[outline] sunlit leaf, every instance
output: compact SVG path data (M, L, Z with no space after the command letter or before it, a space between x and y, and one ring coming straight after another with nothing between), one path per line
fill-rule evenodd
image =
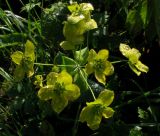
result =
M27 60L28 57L30 61L34 61L35 60L35 56L34 49L35 49L34 44L30 41L28 39L25 45L25 49L24 56Z
M106 83L106 79L105 74L104 74L100 72L95 71L95 76L98 81L99 82L105 85Z

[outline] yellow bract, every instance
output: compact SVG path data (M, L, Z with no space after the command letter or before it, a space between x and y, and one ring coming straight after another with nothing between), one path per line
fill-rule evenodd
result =
M59 113L68 105L68 101L73 101L77 99L80 95L80 90L78 86L72 83L72 76L68 73L66 71L62 71L61 73L50 72L47 76L47 85L43 87L38 91L38 95L40 99L45 100L53 99L52 100L51 104L52 106L54 111L58 113Z

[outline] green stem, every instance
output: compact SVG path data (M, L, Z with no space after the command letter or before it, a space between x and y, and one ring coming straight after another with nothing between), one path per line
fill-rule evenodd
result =
M80 73L85 82L90 90L92 95L94 99L95 101L96 99L96 98L92 89L88 83L82 72L80 68L79 69Z
M110 62L113 64L125 62L128 62L128 60L119 60L121 61L116 61Z

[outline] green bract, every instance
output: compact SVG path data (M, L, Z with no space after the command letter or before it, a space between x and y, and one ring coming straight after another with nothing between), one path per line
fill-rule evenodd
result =
M109 90L106 90L106 89L100 93L97 99L93 102L87 103L87 106L83 108L80 114L80 120L81 122L85 122L86 120L88 127L89 127L93 130L94 130L98 129L103 115L104 118L109 118L113 116L114 112L114 110L112 108L108 107L112 102L114 98L114 92Z
M47 76L47 85L43 87L38 91L38 95L40 99L45 100L52 100L51 103L54 111L58 113L59 113L68 105L68 101L73 101L77 99L80 95L80 90L78 86L74 84L72 84L72 76L68 73L66 71L62 71L61 73L50 72Z
M114 70L114 68L112 64L110 63L112 62L107 61L109 55L109 51L105 49L100 50L98 53L98 55L92 48L89 53L88 60L88 62L85 68L87 73L89 74L94 73L97 80L101 83L105 84L106 82L106 77L104 76L108 76L112 74L113 74Z
M25 72L29 78L30 77L34 74L34 70L33 68L35 59L34 46L32 42L28 40L27 41L25 45L25 49L24 53L20 51L18 51L14 52L11 56L13 62L17 65L15 70L14 73L14 74L16 81L19 81L23 79L25 75Z
M134 72L139 76L141 73L142 72L143 72L147 73L149 69L147 66L142 63L139 59L141 55L141 54L137 49L133 48L131 49L128 45L124 44L121 43L119 48L121 52L125 57L129 59L129 63L128 61L129 66L132 70Z
M83 43L84 39L84 38L83 34L88 31L93 29L97 28L97 23L92 19L91 18L90 13L93 9L93 6L89 3L80 3L82 4L73 3L72 5L68 6L68 8L71 13L71 14L68 18L64 23L63 33L66 39L66 40L60 43L60 45L63 49L68 50L70 50L75 49L75 45L79 45Z

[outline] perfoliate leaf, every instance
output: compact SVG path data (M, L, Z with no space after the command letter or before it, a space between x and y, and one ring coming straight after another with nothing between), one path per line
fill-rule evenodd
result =
M135 65L129 62L128 61L129 66L134 73L138 75L136 76L140 76L141 72L135 67Z
M23 67L21 66L23 65L17 65L16 69L14 71L14 77L17 82L22 80L23 79L25 75L25 71Z
M77 99L80 95L80 90L78 86L74 84L68 84L70 85L66 85L65 88L66 91L64 91L64 95L68 100L73 101Z
M65 50L71 50L75 49L74 43L69 41L62 41L60 44L61 47Z
M27 60L28 57L30 61L34 62L35 58L34 49L35 48L33 43L30 41L28 39L25 45L25 49L24 56Z
M91 19L89 21L85 22L85 31L87 31L92 30L97 28L97 22L96 24L95 20Z
M11 56L12 60L15 64L20 65L23 58L23 53L21 51L18 51L14 52Z
M108 106L113 102L114 96L114 92L109 90L106 90L106 89L100 93L97 99L98 100L100 100L103 105Z
M56 82L63 84L65 86L71 84L72 84L72 77L69 73L64 70L62 72L58 74L58 78L57 78Z
M99 51L96 58L99 59L105 60L108 59L109 55L109 51L105 49L103 49Z
M135 66L139 71L147 73L149 70L148 66L147 66L142 63L140 62L142 61L138 61L135 65Z
M103 115L104 118L109 118L113 116L114 112L114 110L112 108L108 107L106 107L103 111L102 115Z
M80 114L80 120L81 122L85 122L85 121L87 122L87 126L93 130L94 130L98 129L102 118L102 113L101 115L100 107L96 106L92 104L93 105L89 105L83 108Z
M99 82L105 85L106 83L106 79L105 74L104 74L101 72L99 72L95 71L95 76L98 81Z
M87 11L94 10L93 6L89 3L82 3L81 2L80 7L82 11Z
M72 4L68 6L68 8L71 13L76 12L80 9L79 4L78 6L77 2L76 2L72 3Z
M46 80L47 78L47 85L54 85L57 79L58 75L58 73L52 72L51 72L47 75Z
M43 79L43 76L41 75L36 75L35 78L34 85L36 85L38 87L43 87L43 82L42 84Z
M74 16L72 15L68 17L67 21L72 24L76 24L77 23L85 18L83 14L82 15L76 16Z
M40 89L38 92L38 97L42 100L47 100L52 99L53 93L53 86L51 85L46 86L41 88Z
M64 96L58 95L57 95L55 91L52 97L52 101L51 104L54 111L59 114L61 112L62 112L63 109L68 105L68 101Z

